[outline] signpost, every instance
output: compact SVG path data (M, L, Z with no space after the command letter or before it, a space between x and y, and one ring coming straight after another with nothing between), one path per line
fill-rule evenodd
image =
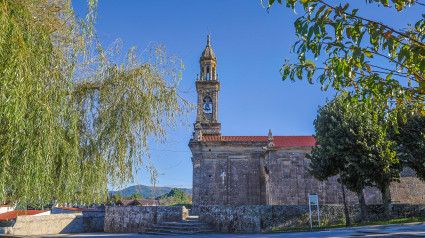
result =
M310 222L311 228L313 227L312 218L312 211L311 213L312 208L310 207L314 206L317 206L317 211L318 219L319 229L320 227L320 215L319 208L318 195L316 194L309 194L309 206L310 218Z

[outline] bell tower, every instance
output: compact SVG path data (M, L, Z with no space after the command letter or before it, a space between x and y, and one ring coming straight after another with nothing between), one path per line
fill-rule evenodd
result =
M200 129L202 130L201 135L213 135L220 136L221 125L218 121L217 113L218 111L218 93L220 89L220 84L216 70L217 60L211 47L210 36L209 34L207 37L207 45L200 58L200 73L197 77L196 84L196 88L198 96L197 103L197 116L195 126L195 132Z

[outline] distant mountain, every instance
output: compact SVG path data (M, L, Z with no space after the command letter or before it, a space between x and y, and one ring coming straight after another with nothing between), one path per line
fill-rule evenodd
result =
M142 194L144 198L148 197L149 196L154 196L154 191L153 186L139 185L134 185L118 191L109 191L110 194L119 194L124 197L126 196L130 196L133 194L137 193ZM155 196L157 197L166 193L170 192L173 187L156 187L156 191ZM187 194L192 194L192 189L190 188L177 188L182 190Z

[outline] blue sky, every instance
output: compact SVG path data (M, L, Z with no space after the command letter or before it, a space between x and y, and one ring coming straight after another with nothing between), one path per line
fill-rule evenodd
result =
M296 40L293 23L300 15L276 3L269 12L260 5L260 0L216 0L212 1L198 0L186 0L174 1L170 0L154 1L126 0L100 0L98 7L98 21L96 25L97 33L105 48L119 37L124 43L124 51L133 46L143 49L151 42L165 44L168 54L175 54L181 57L185 66L180 90L189 91L181 96L196 104L196 93L195 84L196 76L199 72L199 58L206 44L206 37L212 28L212 47L218 60L217 69L221 83L218 106L218 118L222 125L222 135L267 135L269 128L276 135L312 135L314 131L313 123L319 105L323 105L327 98L333 98L334 91L322 92L319 84L310 85L307 81L290 82L281 80L279 71L285 59L296 59L295 55L290 53L290 47ZM159 185L164 186L169 185L192 186L192 172L191 155L188 144L192 131L192 124L195 120L195 110L187 120L189 127L181 127L170 130L165 144L151 143L151 158L159 173ZM393 9L386 9L368 6L357 13L363 16L373 18L401 29L412 19L419 19L422 8L416 7L399 14ZM142 170L138 174L134 183L149 185L150 181L149 173ZM78 15L82 13L86 3L81 0L73 0ZM362 8L364 1L343 1L353 3Z

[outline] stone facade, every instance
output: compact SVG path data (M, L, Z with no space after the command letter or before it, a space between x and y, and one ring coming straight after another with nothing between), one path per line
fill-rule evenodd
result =
M191 145L194 152L196 150L192 159L193 163L193 206L204 205L224 205L231 204L235 205L250 204L266 204L265 197L265 189L264 177L261 170L262 158L262 154L261 147L255 144L238 146L231 143L224 142L208 143L209 145L205 147L205 142L199 142L195 145ZM245 153L240 153L241 149ZM211 144L217 144L215 147Z
M274 228L310 227L309 208L307 205L246 205L242 206L200 206L200 217L201 221L209 223L217 232L228 233L257 233L263 231L268 231ZM343 205L322 205L319 210L320 214L321 225L329 225L340 224L345 222ZM393 204L391 211L393 219L401 218L425 216L425 205L399 204ZM368 205L367 208L370 220L375 221L382 220L383 209L382 205ZM349 212L351 220L359 223L360 219L359 209L358 205L349 205ZM312 214L314 225L318 226L317 217L317 213L315 209Z
M201 205L304 205L308 203L308 193L318 194L320 204L342 204L341 186L335 176L324 182L317 181L307 171L309 160L305 159L305 155L310 151L315 142L313 136L273 136L270 130L269 136L222 136L220 131L221 125L218 120L218 93L220 89L220 83L216 74L216 65L217 61L208 37L207 45L200 58L201 78L197 77L196 86L198 94L198 107L193 136L189 143L192 154L193 172L193 206L195 213ZM394 183L391 187L392 201L400 203L425 203L425 184L417 179L411 172L406 171L401 178L401 183ZM365 193L366 203L371 204L381 203L381 194L374 188L366 188ZM358 204L356 194L346 191L348 204Z
M172 206L107 206L105 215L104 230L105 232L118 233L133 233L145 230L145 229L157 224L164 222L175 222L182 221L188 214L186 207Z
M304 155L309 152L310 147L287 147L268 149L266 142L209 141L191 142L193 169L193 206L196 210L199 205L278 205L282 204L293 205L299 205L308 204L308 193L318 193L320 204L342 204L342 194L340 185L335 177L323 182L315 180L306 169L309 162ZM377 190L370 188L365 192L367 204L381 203L381 196ZM357 203L357 195L346 190L347 201L352 204Z
M319 194L319 204L342 204L342 189L340 185L337 181L337 177L330 178L326 181L321 182L313 178L306 169L311 161L305 159L305 155L310 152L310 147L288 147L284 148L268 148L265 154L266 167L269 172L266 176L267 196L267 205L301 205L308 204L308 194ZM371 204L381 203L381 196L378 190L374 188L366 188L365 193L366 203ZM346 190L346 199L349 204L354 204L358 203L358 199L355 193Z
M400 183L392 183L390 188L392 201L394 203L402 203L421 204L425 203L425 188L424 183L414 176L414 172L410 169L405 169L401 174Z

